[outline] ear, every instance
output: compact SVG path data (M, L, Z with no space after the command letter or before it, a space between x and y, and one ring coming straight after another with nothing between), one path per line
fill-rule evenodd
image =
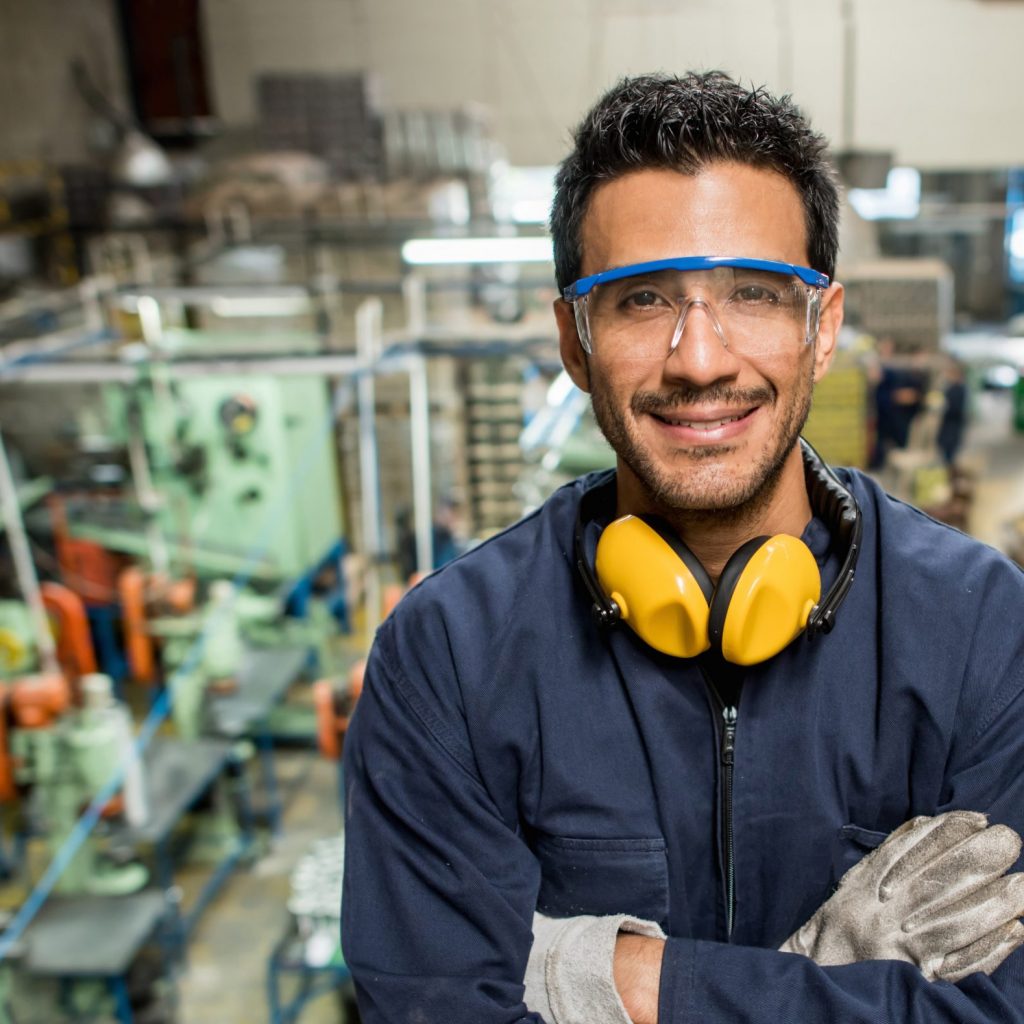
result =
M559 335L560 354L563 365L573 382L580 390L589 393L590 388L589 369L587 363L587 355L582 346L578 333L572 304L558 297L553 303L553 307Z
M818 382L824 377L831 363L837 346L838 336L843 320L844 290L841 284L833 283L824 293L821 300L821 305L818 336L815 345L814 381Z

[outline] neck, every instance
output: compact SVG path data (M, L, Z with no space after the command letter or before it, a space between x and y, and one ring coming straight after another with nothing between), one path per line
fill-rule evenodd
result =
M705 568L712 580L716 582L725 564L736 549L753 537L786 534L800 537L812 515L804 474L803 460L799 445L795 445L786 460L778 477L768 484L768 488L740 507L718 510L681 510L662 507L636 486L638 482L620 462L618 472L617 501L619 514L657 514L667 520Z

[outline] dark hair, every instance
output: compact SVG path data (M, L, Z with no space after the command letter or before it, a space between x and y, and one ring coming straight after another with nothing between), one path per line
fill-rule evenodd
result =
M828 142L816 132L788 96L776 98L762 88L748 90L719 70L682 76L648 75L623 79L600 99L574 132L574 148L558 169L550 226L554 244L556 279L561 290L581 276L581 226L592 192L600 184L641 168L668 168L695 175L714 161L733 161L778 172L795 185L804 205L810 266L833 277L838 244L839 199L834 172L826 156Z

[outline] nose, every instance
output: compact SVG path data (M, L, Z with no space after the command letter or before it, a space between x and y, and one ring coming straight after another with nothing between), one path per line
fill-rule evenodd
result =
M707 384L723 378L734 377L739 369L738 360L728 344L726 336L712 306L700 298L692 298L683 306L673 334L665 369L667 375L688 380L700 384Z

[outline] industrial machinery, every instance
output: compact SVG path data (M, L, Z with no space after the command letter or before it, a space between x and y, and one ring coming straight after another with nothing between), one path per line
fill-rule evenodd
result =
M187 740L195 739L204 731L203 710L207 694L226 693L236 688L243 655L243 643L234 588L230 581L220 580L211 585L208 604L196 615L175 619L154 620L150 627L152 634L163 637L162 651L165 671L171 691L172 716L179 736Z
M15 600L0 601L0 678L9 678L29 671L33 665L34 653L32 636L33 630L30 611L23 602Z
M130 755L133 734L127 709L113 698L111 679L95 673L81 680L81 706L72 705L70 688L61 676L27 676L5 687L4 709L11 719L5 749L0 752L0 783L10 781L2 795L9 801L25 795L30 834L45 835L51 858L59 855L85 807L111 782L123 762L130 764L121 792L103 808L104 819L122 818L131 826L140 826L147 817L141 767ZM141 865L104 856L102 839L94 832L85 839L59 877L54 890L62 894L83 893L112 895L135 892L147 883L148 874Z
M142 513L155 524L156 543L165 547L172 563L208 576L247 572L257 578L280 581L301 576L327 555L342 535L341 510L333 447L329 442L332 421L326 385L320 377L175 378L171 367L154 366L150 382L130 388L107 386L105 396L111 431L129 450ZM78 525L74 531L119 550L148 555L135 524L127 524L120 531L98 524Z

